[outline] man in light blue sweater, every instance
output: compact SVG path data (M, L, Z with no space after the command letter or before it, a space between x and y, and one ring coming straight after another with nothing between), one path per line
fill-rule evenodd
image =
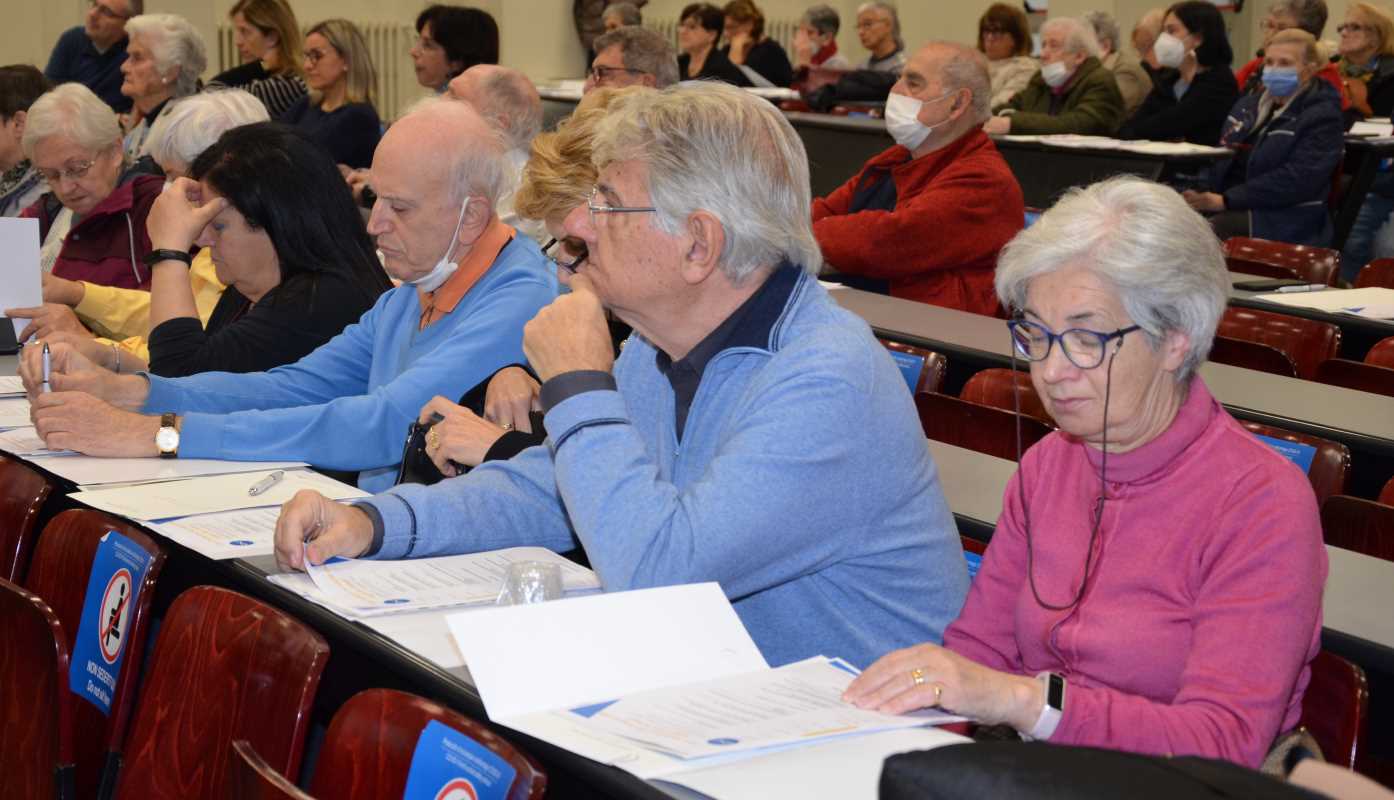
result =
M728 86L687 84L621 99L596 131L595 158L601 177L589 203L570 212L565 228L589 247L570 289L528 324L523 347L541 379L548 443L433 486L400 486L357 505L340 505L305 491L288 504L277 525L277 559L292 569L336 555L403 558L527 545L584 549L607 591L718 580L768 661L777 665L823 653L866 665L887 648L939 637L960 608L968 583L959 541L905 383L864 322L839 308L812 276L822 261L810 226L807 159L797 136L774 106ZM603 313L606 307L637 331L614 362Z
M468 104L435 99L392 125L374 155L373 178L379 197L368 225L390 274L405 283L383 294L358 322L299 362L257 374L207 373L181 378L113 374L63 349L55 349L54 392L34 397L38 433L59 446L94 455L129 456L163 455L244 460L303 460L329 469L360 470L359 486L373 492L392 486L406 432L424 404L437 395L456 398L506 365L522 361L522 326L557 294L555 275L535 243L500 223L493 209L504 183L505 153L497 136Z

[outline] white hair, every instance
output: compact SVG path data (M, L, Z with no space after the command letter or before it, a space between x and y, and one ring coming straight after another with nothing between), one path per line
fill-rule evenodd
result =
M1040 32L1043 37L1051 30L1059 30L1065 33L1064 49L1070 53L1083 53L1089 56L1097 58L1101 56L1101 49L1092 26L1088 23L1078 18L1068 17L1061 17L1048 20L1041 28Z
M476 98L476 110L500 132L508 149L526 153L532 141L541 130L543 122L543 110L540 97L532 81L518 70L492 65L478 65L470 69L488 68L480 84L481 97Z
M1109 42L1109 50L1117 52L1120 48L1119 40L1121 35L1117 21L1107 11L1097 10L1084 15L1084 20L1088 22L1094 31L1101 50L1105 41Z
M452 136L453 151L435 151L425 155L443 162L441 166L449 169L449 198L452 204L462 203L468 196L484 196L492 209L496 206L500 197L511 184L510 171L507 166L507 146L501 133L470 104L451 99L448 95L426 96L412 104L397 124L407 117L422 114L438 117L465 115L475 117L479 122L480 136ZM455 127L445 119L440 119L437 127Z
M994 286L1002 303L1015 310L1024 309L1029 282L1036 277L1069 267L1085 267L1116 289L1125 311L1146 333L1154 348L1169 331L1186 334L1191 346L1176 378L1186 382L1208 355L1219 320L1227 304L1230 282L1219 242L1205 218L1190 208L1174 189L1136 177L1120 175L1089 186L1071 189L1030 227L1017 234L1000 252Z
M25 156L32 159L36 144L52 136L65 136L85 149L98 152L122 142L122 129L112 108L81 83L64 83L40 96L29 107L21 142Z
M898 48L904 49L904 42L902 37L898 12L896 5L888 0L874 0L870 2L863 2L856 11L859 17L864 11L875 10L881 11L888 15L892 26L892 36Z
M168 111L160 115L152 125L142 152L149 155L163 167L173 164L180 164L187 168L205 150L213 145L224 132L239 126L269 121L269 114L264 104L254 96L242 89L222 89L202 93L174 101Z
M648 187L658 227L670 235L678 232L689 215L703 209L720 220L726 238L719 264L727 276L737 284L761 267L772 267L786 260L816 274L823 260L811 227L809 167L804 145L784 116L773 104L735 87L719 82L691 81L659 91L636 92L617 99L605 118L598 123L593 147L593 161L598 170L615 161L639 160L648 166Z
M182 97L194 94L198 89L198 82L207 64L205 45L197 31L186 19L178 15L162 14L143 14L132 17L126 22L125 30L129 38L138 38L150 51L156 70L163 75L173 70L178 70L173 82L173 97Z

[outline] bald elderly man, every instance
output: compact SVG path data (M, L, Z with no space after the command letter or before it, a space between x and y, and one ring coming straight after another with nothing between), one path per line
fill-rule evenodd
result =
M540 221L522 219L515 213L513 198L524 167L528 159L531 142L541 130L543 122L543 106L535 86L529 78L518 70L495 65L481 64L469 68L448 83L447 94L450 98L470 103L502 138L506 152L507 174L496 208L500 221L538 241L543 241L546 236L545 228Z

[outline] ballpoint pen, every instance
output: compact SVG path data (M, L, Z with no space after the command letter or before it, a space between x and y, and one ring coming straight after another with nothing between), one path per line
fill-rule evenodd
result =
M50 392L50 369L51 363L50 348L48 343L44 342L42 346L42 392Z
M1275 290L1280 293L1292 293L1316 291L1330 288L1325 284L1312 283L1308 284L1281 286Z
M284 470L277 470L258 481L251 486L248 491L248 495L253 496L257 496L269 490L283 478L284 474Z

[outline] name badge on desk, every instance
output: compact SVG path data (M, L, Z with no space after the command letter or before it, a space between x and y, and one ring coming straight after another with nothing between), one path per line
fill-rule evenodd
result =
M129 624L151 559L148 553L117 532L109 530L99 543L93 559L80 621L71 659L69 682L72 691L108 714L124 658Z

